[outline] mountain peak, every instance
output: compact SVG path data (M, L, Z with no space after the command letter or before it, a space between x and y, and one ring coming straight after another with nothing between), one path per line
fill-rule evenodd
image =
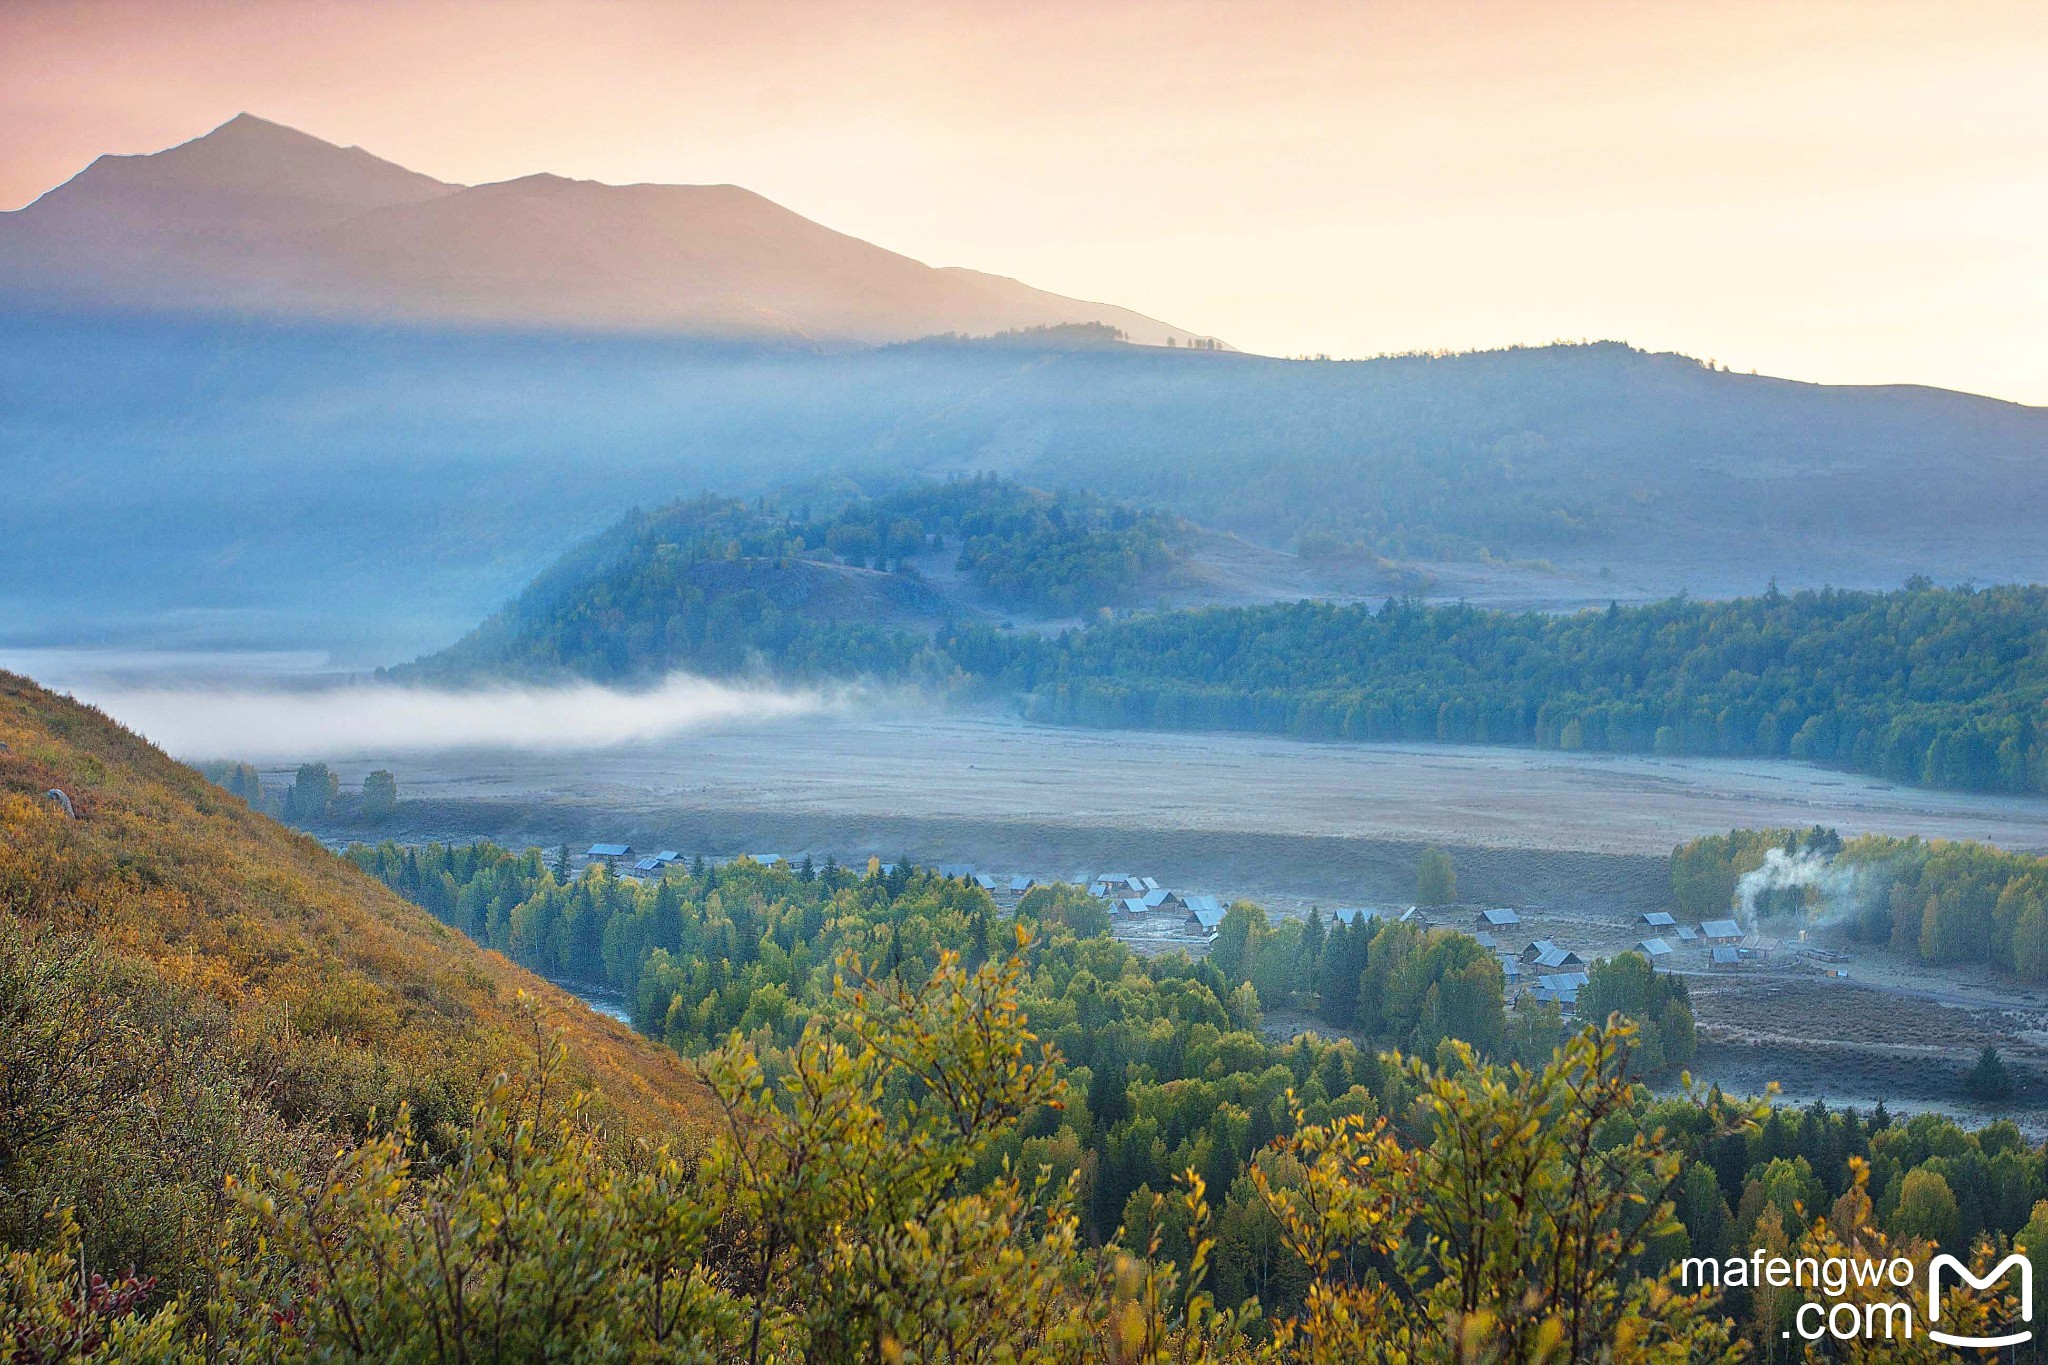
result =
M162 168L181 177L196 177L213 184L242 182L284 184L302 191L323 180L337 181L333 189L350 199L379 181L385 192L370 191L373 202L364 207L433 196L453 187L373 155L357 146L343 146L276 122L243 111L200 137L149 155L100 159Z
M245 240L251 231L265 233L317 227L390 206L418 202L453 192L454 187L381 159L357 147L344 147L244 111L199 137L153 153L102 155L70 181L49 192L22 213L47 220L56 231L86 230L98 237L127 230L157 235L167 231L217 235L222 242Z
M283 124L241 111L197 140L201 141L225 136L282 135L291 138L331 144Z
M83 301L98 307L194 307L273 314L547 326L725 336L779 335L879 344L944 333L981 334L1099 321L1138 341L1162 344L1188 334L1125 309L1064 298L997 277L941 270L832 230L737 186L607 185L543 172L476 188L453 185L244 111L197 138L149 155L103 156L78 176L0 223L0 299Z

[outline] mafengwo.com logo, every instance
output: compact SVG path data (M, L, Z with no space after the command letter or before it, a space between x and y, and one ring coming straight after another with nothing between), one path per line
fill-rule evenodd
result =
M1748 1258L1685 1258L1679 1265L1683 1287L1761 1291L1790 1290L1806 1294L1782 1335L1812 1342L1905 1340L1920 1336L1951 1347L1993 1349L2025 1344L2033 1339L2033 1280L2031 1264L2023 1254L2013 1253L1981 1275L1953 1255L1935 1255L1922 1272L1909 1258L1808 1257L1788 1258L1757 1250Z

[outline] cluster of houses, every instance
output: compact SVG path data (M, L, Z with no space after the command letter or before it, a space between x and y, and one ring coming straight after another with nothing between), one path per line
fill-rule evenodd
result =
M1224 918L1225 906L1217 895L1181 894L1166 888L1156 878L1113 872L1080 879L1092 896L1108 901L1112 921L1132 921L1159 915L1181 916L1180 932L1191 938L1214 938ZM602 863L621 875L644 878L662 876L688 861L680 851L666 850L644 855L627 843L593 843L584 854L586 863ZM1042 883L1027 874L1003 877L964 864L940 864L934 869L943 875L974 882L1007 908L1012 908L1025 894ZM765 867L784 862L782 854L758 853L741 855ZM894 864L884 863L882 872L894 871Z
M1694 925L1682 924L1669 912L1645 912L1636 918L1647 935L1630 946L1660 972L1703 968L1710 972L1736 971L1783 962L1795 969L1846 977L1847 956L1839 952L1800 942L1796 956L1786 957L1781 943L1747 931L1734 919L1709 919ZM1568 1011L1575 1007L1578 990L1588 981L1583 957L1549 939L1532 941L1520 954L1503 952L1502 961L1511 994L1525 987L1531 999L1555 1002ZM1520 923L1513 911L1487 911L1480 914L1476 935L1485 946L1495 946L1494 932Z
M1520 927L1522 917L1513 909L1490 909L1477 912L1471 933L1481 944L1499 955L1511 998L1524 996L1538 1002L1555 1003L1568 1012L1576 1006L1578 992L1588 982L1588 961L1579 953L1549 938L1533 940L1518 952L1501 946L1502 939ZM1709 970L1734 970L1772 955L1777 946L1746 934L1734 919L1704 921L1697 926L1681 925L1669 912L1646 912L1638 916L1639 925L1649 933L1631 948L1648 960L1655 971L1679 970L1683 954L1699 953L1697 960Z
M1475 916L1470 933L1482 946L1495 953L1501 965L1509 998L1525 997L1541 1002L1554 1002L1568 1011L1576 1005L1577 991L1587 983L1586 961L1579 953L1547 938L1534 940L1518 952L1502 943L1513 936L1523 923L1518 911L1506 908L1481 909Z
M1638 917L1640 924L1652 933L1633 946L1658 969L1673 970L1692 953L1701 953L1703 965L1710 971L1738 969L1751 962L1768 959L1775 954L1777 946L1746 933L1734 919L1705 920L1696 926L1681 924L1669 912L1646 912Z
M594 843L584 854L587 863L602 863L622 875L638 877L658 877L687 862L684 855L677 850L665 850L643 855L627 843ZM781 856L774 854L750 854L745 856L765 866L782 862Z
M1226 909L1218 896L1201 894L1181 894L1166 888L1155 878L1123 873L1108 873L1087 877L1083 882L1091 896L1108 901L1112 922L1121 919L1128 922L1159 914L1182 916L1181 932L1190 937L1206 939L1214 936L1220 928Z

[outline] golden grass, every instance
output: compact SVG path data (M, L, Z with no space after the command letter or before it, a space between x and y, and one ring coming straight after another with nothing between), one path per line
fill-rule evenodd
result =
M568 1048L568 1080L595 1093L609 1129L622 1137L665 1139L690 1147L712 1114L708 1092L686 1061L439 922L308 838L265 818L95 710L0 671L0 908L29 919L89 932L108 952L147 966L175 986L219 1000L246 1033L270 1046L394 1078L393 1094L437 1092L462 1101L498 1072L522 1066L533 1054L537 1016ZM53 786L70 794L78 817L69 818L43 794Z

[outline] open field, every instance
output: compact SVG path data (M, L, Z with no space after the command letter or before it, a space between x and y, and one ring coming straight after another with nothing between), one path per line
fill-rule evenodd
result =
M754 849L918 856L1050 875L1136 864L1181 884L1219 876L1218 889L1285 900L1400 896L1368 849L1436 843L1472 851L1459 865L1470 896L1566 895L1570 881L1546 888L1529 853L1660 860L1683 839L1740 826L1794 825L1982 840L2017 849L2048 848L2048 802L1926 791L1785 762L1604 756L1468 746L1340 744L1248 736L1060 729L1005 719L852 705L832 713L722 727L659 743L564 754L509 750L365 755L337 765L346 784L379 765L398 773L410 825L552 843L593 831L715 853Z

